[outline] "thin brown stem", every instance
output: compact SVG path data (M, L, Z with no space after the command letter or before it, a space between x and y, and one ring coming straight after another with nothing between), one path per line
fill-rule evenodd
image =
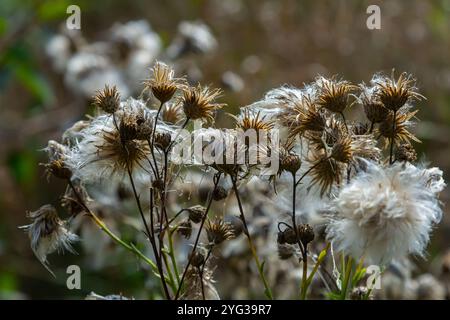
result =
M395 139L396 121L396 115L397 111L394 111L393 116L392 133L391 141L390 146L390 159L389 163L392 164L393 162L393 152Z
M181 289L185 278L189 267L191 264L192 259L199 243L200 236L205 222L210 208L212 203L212 195L213 193L216 189L220 179L221 175L222 174L218 173L214 176L214 186L212 191L210 192L208 201L206 209L201 221L200 225L194 244L192 252L189 257L183 273L180 282L178 289L175 296L175 300L177 300L181 292Z
M263 283L265 290L265 294L268 298L272 300L273 298L272 292L267 281L263 272L263 265L261 264L251 237L249 231L246 219L244 213L242 204L239 193L237 187L237 180L236 176L231 176L232 184L236 199L238 203L238 207L240 212L240 218L243 224L244 234L246 235L249 246L250 249L258 270L259 275Z
M171 298L167 285L162 264L161 257L158 252L154 236L154 230L150 231L144 215L140 200L135 185L130 168L127 168L129 178L132 188L136 203L148 237L154 253L157 266L164 292L168 300L171 300ZM151 210L151 220L153 216L153 192L151 192L151 202L150 206Z

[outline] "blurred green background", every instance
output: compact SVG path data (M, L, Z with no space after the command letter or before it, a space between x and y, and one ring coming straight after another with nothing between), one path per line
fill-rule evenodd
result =
M0 8L0 298L81 298L89 292L135 294L143 289L144 277L134 262L126 263L127 269L112 265L100 270L83 269L82 291L69 291L65 285L65 264L88 264L82 250L79 256L49 257L58 279L53 279L34 257L27 238L17 227L26 223L25 211L37 209L41 204L55 202L63 191L65 186L54 180L48 184L38 163L45 161L45 154L39 151L49 139L58 140L63 131L87 112L87 104L64 86L61 75L54 71L44 49L49 37L59 31L67 16L66 9L71 3L81 7L81 31L90 42L101 38L106 30L117 21L124 22L137 19L146 19L160 36L165 46L169 44L180 21L200 19L210 27L219 44L216 52L195 61L204 74L203 83L221 86L221 75L230 69L244 80L244 89L239 92L225 91L224 101L228 103L230 112L261 98L267 90L285 83L299 86L314 79L317 74L330 76L336 74L350 81L367 83L375 72L396 70L411 72L417 78L420 92L428 98L418 104L420 122L415 131L423 143L416 147L423 159L443 169L447 180L450 163L450 0L372 1L333 0L325 1L214 0L160 1L89 1L61 0L27 1L1 0ZM449 249L450 237L450 218L448 213L434 235L430 250L430 264L435 254ZM369 30L366 26L366 7L375 3L381 7L381 30ZM450 196L448 188L442 196L442 201L448 203Z

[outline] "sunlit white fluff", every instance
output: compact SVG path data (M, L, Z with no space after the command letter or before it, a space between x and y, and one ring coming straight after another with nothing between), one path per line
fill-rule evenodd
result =
M178 32L176 37L167 49L167 55L172 59L176 59L185 54L193 52L194 53L207 53L213 51L217 46L217 41L206 24L200 21L182 21L178 27Z
M364 256L368 262L381 264L385 264L396 258L400 258L410 253L413 254L422 255L428 242L433 225L440 221L442 214L441 204L437 198L436 192L442 189L445 184L440 179L436 179L429 183L430 171L440 175L437 169L420 169L411 165L395 164L389 167L384 167L374 163L366 162L367 169L354 177L351 183L343 187L332 204L333 215L327 229L327 236L338 250L342 250L350 254L357 259Z
M52 205L45 205L35 211L28 213L28 216L31 220L31 224L22 226L20 228L27 232L29 236L32 250L38 259L51 274L54 275L48 265L47 257L50 253L68 251L75 254L71 244L78 240L78 236L68 230L65 222L60 219L56 210Z
M121 104L120 108L116 113L115 119L110 115L101 115L93 119L86 128L82 129L78 134L82 137L75 146L72 151L69 163L75 176L83 181L88 183L106 180L110 183L114 181L118 182L127 178L127 170L119 162L121 153L111 150L111 136L117 135L117 130L114 120L119 125L121 117L129 113L135 113L142 112L150 116L150 112L142 101L131 98ZM150 181L151 173L151 169L148 163L149 149L146 141L133 141L141 155L133 164L132 173L137 180L145 180Z

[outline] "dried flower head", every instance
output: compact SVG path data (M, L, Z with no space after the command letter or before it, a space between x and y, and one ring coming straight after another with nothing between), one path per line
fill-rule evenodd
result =
M305 247L311 242L314 240L315 236L313 228L308 224L302 224L298 226L298 235L300 240L304 247Z
M234 237L233 229L230 223L224 221L222 218L217 217L212 220L207 221L206 231L208 240L210 244L215 245L221 244L221 243Z
M384 76L376 76L372 81L377 87L376 95L380 102L388 109L395 112L404 106L408 101L413 100L420 100L425 97L420 94L416 91L417 89L415 86L415 79L410 75L405 72L401 73L400 77L396 81L394 75L394 71L392 71L391 78Z
M163 151L167 150L167 149L170 145L172 141L172 138L170 133L166 132L156 132L154 140L154 146L162 150Z
M333 203L332 211L336 213L331 219L327 229L327 236L338 250L342 250L358 258L364 255L369 263L385 264L394 259L399 259L409 253L421 255L427 244L432 226L441 219L442 210L433 187L427 184L426 172L411 165L395 164L387 167L383 167L371 162L366 162L366 171L360 171L357 176L353 178L351 182L342 188Z
M274 126L274 121L270 120L266 120L264 116L262 116L260 111L255 112L250 110L251 109L245 108L240 117L237 118L237 122L236 126L244 131L252 129L259 133L260 130L265 131L270 131Z
M174 125L181 121L182 117L181 105L174 103L168 103L166 104L165 104L162 110L161 117L164 122Z
M46 267L49 272L53 274L48 266L47 255L56 251L60 252L64 250L74 253L71 244L78 240L78 236L67 230L64 222L60 219L56 210L52 205L45 205L33 212L28 212L28 216L31 220L31 224L19 227L29 233L28 234L31 242L31 247L34 253L41 263Z
M217 186L213 191L212 195L212 199L215 201L220 201L226 198L227 198L228 194L228 190L221 186Z
M392 112L385 121L380 124L378 130L381 135L386 138L386 142L393 138L396 143L400 142L404 142L408 143L412 140L417 142L421 141L408 131L409 127L413 124L411 120L416 114L418 112L417 110L412 112L407 111L401 112L397 112L395 116L395 123L393 126L393 119L394 115Z
M295 175L298 170L300 169L301 165L301 160L300 156L291 152L284 152L280 154L280 163L279 170L282 171L286 171L291 173Z
M177 232L181 235L187 239L188 239L191 237L192 231L192 224L190 220L184 220L178 225L177 230Z
M66 163L67 157L70 157L69 153L69 149L67 146L60 144L54 140L50 140L47 146L44 150L48 152L49 159L48 163L44 164L48 179L52 175L58 178L66 180L72 178L72 171Z
M317 184L320 186L321 194L331 191L332 186L335 184L339 184L342 179L342 166L334 159L323 155L321 156L315 156L311 161L311 169L312 186Z
M337 81L333 79L326 79L322 77L316 81L319 88L319 93L317 99L317 105L321 107L325 108L330 111L341 114L345 110L349 104L349 99L350 95L357 87L353 85L347 81Z
M100 178L110 178L114 176L123 178L129 169L133 173L136 171L148 172L146 159L149 154L148 142L141 140L131 140L132 137L137 138L135 127L132 121L122 125L122 121L126 121L134 116L120 116L118 125L116 127L116 121L110 118L100 117L93 120L90 126L80 132L83 137L73 149L70 160L70 165L75 175L83 181L94 181Z
M206 208L200 205L196 205L186 209L189 215L189 219L193 222L196 223L200 223L206 212Z
M395 152L395 158L397 161L401 161L414 162L417 160L417 153L413 146L409 143L401 143L397 148Z
M164 63L158 61L154 65L152 69L152 77L144 82L145 90L152 92L155 97L163 104L168 101L173 97L177 90L185 87L185 80L182 78L175 78L173 69Z
M290 131L289 133L289 137L292 138L303 134L307 131L317 132L321 132L325 129L327 122L326 116L314 103L309 97L303 97L302 100L297 102L292 110L288 113L284 113L281 117L284 124L287 125Z
M224 104L215 103L214 100L218 98L221 94L220 89L214 89L212 90L207 87L201 87L199 84L198 86L185 89L182 101L183 110L187 118L193 120L202 119L212 121L214 117L214 111L224 106Z
M120 95L115 85L110 87L106 84L103 90L97 92L93 99L93 104L98 108L109 114L113 114L119 109L120 103Z
M331 152L331 158L335 159L337 161L344 163L348 163L353 159L352 138L349 136L343 136L339 138L339 139L333 146Z

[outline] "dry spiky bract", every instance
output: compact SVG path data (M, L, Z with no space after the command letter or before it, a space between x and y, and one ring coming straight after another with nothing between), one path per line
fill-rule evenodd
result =
M208 240L210 244L215 245L221 244L221 243L234 237L233 229L230 223L224 221L222 218L217 217L212 220L207 221L206 231Z
M162 110L162 114L161 116L163 121L169 124L175 125L176 124L180 122L182 118L182 114L181 107L179 104L173 103L168 103L166 104L165 104Z
M98 108L104 111L105 113L112 114L118 110L120 106L120 94L115 86L110 87L106 84L103 90L97 92L93 99L93 104Z
M403 112L398 112L395 116L395 124L393 125L394 114L393 116L392 112L385 121L381 123L378 129L381 135L387 139L392 139L396 142L405 142L410 143L411 140L417 142L421 141L413 135L408 129L411 127L412 123L411 119L415 116L418 111L417 109L416 111L412 112L407 111Z
M400 76L396 81L395 79L393 70L391 78L385 76L377 77L373 81L378 87L376 94L379 100L386 108L395 112L404 106L408 101L413 100L419 100L425 97L416 92L415 81L411 76L404 72Z
M214 112L218 109L224 106L224 104L216 103L215 104L215 100L221 95L221 89L212 89L198 85L198 86L185 89L182 101L182 105L185 115L188 119L195 120L200 119L210 121L214 120Z
M316 158L311 161L311 176L313 185L318 184L320 188L320 192L322 196L323 195L331 190L334 185L338 185L342 179L342 166L334 159L323 155Z
M353 85L347 81L338 81L331 79L320 78L317 80L317 84L319 87L319 92L317 100L317 105L326 109L332 112L342 114L345 109L349 106L350 93L354 91L357 87Z
M148 145L145 141L137 140L122 140L122 136L118 129L111 131L103 132L102 137L102 144L96 146L100 159L105 160L110 160L112 166L111 169L111 174L121 173L121 172L125 173L129 170L133 171L134 168L141 166L141 162L144 161L149 153L149 149Z
M171 100L174 95L178 89L183 89L186 85L185 79L175 77L175 71L170 67L164 63L157 61L152 69L152 77L144 82L145 90L150 91L160 102L162 104Z
M390 110L384 107L383 103L380 102L374 93L373 94L374 89L366 88L363 85L362 89L363 91L361 100L365 114L368 120L373 124L378 123L385 121L389 114Z
M274 121L270 120L266 120L264 116L261 116L260 112L252 112L245 108L241 117L237 119L236 127L245 131L248 130L255 130L256 132L263 131L270 131L274 126Z

